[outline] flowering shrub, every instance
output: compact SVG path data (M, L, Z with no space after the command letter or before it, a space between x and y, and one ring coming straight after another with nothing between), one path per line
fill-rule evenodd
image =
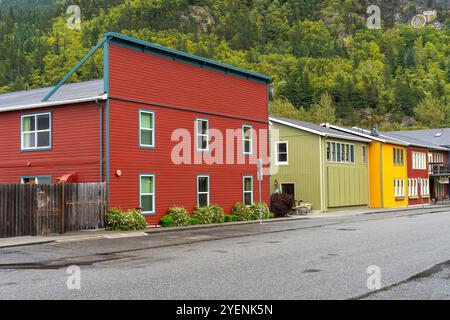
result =
M145 218L139 210L135 209L131 209L126 212L123 211L119 208L113 208L107 211L106 218L106 222L107 226L105 230L118 231L143 230L147 228L147 224Z

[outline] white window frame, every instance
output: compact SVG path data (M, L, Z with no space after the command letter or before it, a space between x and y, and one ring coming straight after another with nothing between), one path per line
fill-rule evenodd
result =
M195 139L196 151L201 152L209 152L210 146L210 133L209 120L204 118L197 118L195 122L195 134L196 132ZM199 123L203 123L204 122L208 123L207 124L207 133L205 134L199 132ZM202 148L202 145L199 145L199 137L203 137L202 138L206 137L207 139L207 145L205 149Z
M405 191L404 180L402 179L394 179L394 194L395 198L404 198L405 196Z
M243 125L242 128L242 150L244 155L252 155L253 153L253 126L249 125ZM250 130L250 137L248 140L245 135L245 130L248 129ZM249 142L250 148L249 152L245 150L246 142Z
M412 155L412 168L415 170L426 170L426 153L417 152L413 152Z
M210 176L208 175L197 175L196 183L197 185L196 189L197 191L197 207L200 207L200 199L199 195L203 195L206 194L207 196L207 205L206 207L210 206ZM200 178L207 178L208 180L208 189L205 193L204 191L200 192L199 189L199 182Z
M247 175L243 176L243 204L247 206L250 206L254 204L254 180L252 175ZM246 179L251 179L251 189L250 191L246 191L245 188L245 183ZM245 195L247 194L250 193L251 197L251 204L249 205L245 203Z
M280 166L284 166L289 164L289 146L288 141L279 141L277 142L276 143L276 149L275 147L276 153L276 157L275 161L276 165ZM280 162L279 159L279 154L280 156L279 149L279 145L281 144L286 144L286 161L284 162Z
M144 208L142 206L142 196L152 196L152 203L153 211L142 211L142 214L147 215L151 215L156 213L156 179L154 174L141 174L139 178L139 202L140 208ZM153 192L149 193L142 193L142 178L152 178L153 180Z
M52 116L51 112L46 112L42 113L38 113L22 115L21 118L21 150L26 151L33 151L46 150L51 149L52 143ZM43 115L48 115L49 117L49 129L43 130L38 130L38 116L42 116ZM42 133L43 132L49 132L49 144L48 146L44 146L38 147L38 133ZM30 117L34 117L35 130L33 131L24 131L23 126L23 124L24 118L28 118ZM30 134L32 133L36 134L35 135L35 147L24 147L24 135L26 134Z
M147 148L155 148L155 114L153 111L145 110L140 110L139 113L139 143L140 147ZM152 122L151 124L152 128L142 128L142 116L143 114L147 114L152 115ZM153 144L149 145L142 143L142 130L151 132L152 138L152 143Z

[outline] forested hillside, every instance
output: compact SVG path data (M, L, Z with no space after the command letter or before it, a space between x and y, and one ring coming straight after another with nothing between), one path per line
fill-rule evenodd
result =
M0 0L0 92L54 85L81 59L106 31L115 31L230 64L273 76L275 89L271 108L273 113L318 122L327 121L369 127L377 124L384 128L450 126L450 36L449 1L410 1L404 0L370 1L342 0L105 0L90 1L86 0L60 1L44 0ZM412 28L408 22L419 7L424 8L439 7L439 21L445 26L439 31L431 26L419 30ZM101 54L97 54L70 81L77 81L101 77ZM371 4L378 4L382 10L382 30L367 29L367 7ZM82 30L68 30L66 10L69 4L77 4L81 8Z

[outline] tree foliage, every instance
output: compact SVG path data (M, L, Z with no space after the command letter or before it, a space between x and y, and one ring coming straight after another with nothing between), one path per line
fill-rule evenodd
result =
M272 109L275 114L316 121L335 119L348 125L379 126L408 125L412 117L417 117L418 125L430 127L440 124L435 118L442 115L442 105L445 119L449 118L450 84L450 20L445 8L440 8L439 19L446 25L441 31L430 27L419 30L413 29L407 22L417 7L427 5L427 1L411 1L299 0L75 0L19 0L12 6L0 0L0 92L54 85L98 42L104 32L112 31L151 41L159 44L273 76L275 91ZM102 54L98 53L69 80L78 81L102 77ZM372 3L381 5L383 15L383 30L369 30L366 26L366 8ZM68 30L66 10L69 4L79 5L82 13L82 30Z

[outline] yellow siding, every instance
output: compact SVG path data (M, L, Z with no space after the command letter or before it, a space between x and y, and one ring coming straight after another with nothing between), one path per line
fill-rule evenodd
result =
M403 147L395 145L377 142L373 142L369 147L370 169L370 206L374 208L386 208L406 206L408 204L406 195L407 187L407 150ZM395 198L394 181L396 179L403 180L405 194L403 198ZM404 161L403 165L395 165L393 160L394 148L402 149L404 153Z

